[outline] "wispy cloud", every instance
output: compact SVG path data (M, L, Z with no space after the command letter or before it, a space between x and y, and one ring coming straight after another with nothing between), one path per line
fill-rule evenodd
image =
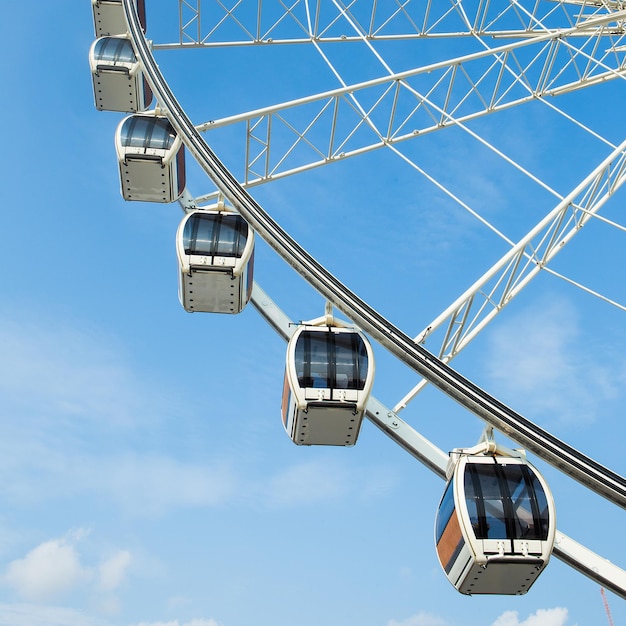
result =
M130 552L126 550L120 550L102 561L98 567L97 571L98 579L98 585L101 590L109 592L116 590L124 581L127 575L128 569L132 560Z
M488 346L487 371L495 386L511 400L536 414L543 414L553 421L576 423L594 421L602 402L612 399L617 392L619 381L610 364L595 358L584 350L583 335L576 310L570 302L562 300L546 300L542 304L507 318L500 327L491 332Z
M178 508L217 506L237 492L238 478L228 465L218 463L194 464L159 454L130 453L123 455L87 455L64 449L54 449L41 443L8 441L0 442L0 455L6 453L0 464L0 492L5 499L33 505L49 500L62 501L79 497L105 499L128 514L144 516L159 515Z
M507 611L500 616L491 626L565 626L568 619L568 609L559 607L550 609L540 609L521 622L517 611Z
M421 612L401 621L392 620L387 623L387 626L446 626L448 622L440 617L426 612Z
M286 507L313 505L322 502L336 501L348 493L365 501L378 499L393 491L397 478L384 468L370 467L358 468L348 463L326 458L319 457L314 460L290 465L254 488L268 505Z
M175 620L166 622L141 622L132 626L219 626L218 622L213 619L199 619L197 618L190 621L180 622L179 620Z
M268 475L268 469L259 476L247 465L207 457L199 461L178 457L169 448L167 440L147 451L143 445L145 427L155 431L159 422L166 425L175 393L143 379L118 339L98 330L44 321L21 321L0 313L0 413L0 422L0 496L6 501L31 506L82 498L109 502L126 514L144 516L160 515L183 508L217 507L234 500L262 500L266 506L290 507L336 500L349 491L365 500L378 499L393 490L396 478L383 468L355 468L349 463L327 458L293 464Z
M321 460L317 460L299 464L287 468L269 481L266 495L269 502L278 505L295 505L314 504L320 501L338 498L346 489L345 470L339 465L327 463Z
M106 459L107 477L102 474L101 467L94 463L90 469L100 479L99 486L106 495L132 512L138 514L158 514L172 508L216 506L226 501L237 492L238 480L235 474L229 466L220 464L196 464L180 461L163 456L132 455L121 458Z
M141 418L158 415L168 400L162 390L149 387L138 377L130 357L118 339L102 329L87 327L72 326L42 317L35 319L19 319L5 314L0 316L0 387L3 411L19 412L21 418L43 421L55 418L63 423L89 421L91 426L103 422L110 426L126 427L136 425Z
M490 626L566 626L568 618L568 610L565 608L558 607L550 609L540 609L526 619L520 621L519 613L516 611L508 611L499 616ZM424 611L403 620L390 620L386 626L446 626L449 622L445 619L439 616Z
M0 604L0 626L111 626L107 622L74 609L52 606L48 606L25 604Z
M175 394L152 381L143 381L120 342L101 330L73 327L40 319L35 322L17 320L10 316L0 315L0 474L0 493L7 500L31 503L68 498L86 494L110 500L134 513L152 514L187 506L210 506L221 502L235 490L234 473L226 465L210 462L198 463L172 458L167 451L143 452L140 445L145 436L131 437L149 424L153 430L173 409ZM120 451L120 440L135 445L132 452Z

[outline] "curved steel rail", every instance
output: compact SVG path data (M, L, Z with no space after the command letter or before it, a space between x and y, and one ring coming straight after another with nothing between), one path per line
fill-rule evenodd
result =
M224 195L249 223L254 230L290 265L338 309L403 362L456 401L499 431L592 490L621 507L626 509L626 479L570 446L505 405L435 357L359 298L322 266L280 227L245 190L212 151L178 102L158 68L140 24L132 0L122 0L135 52L142 62L146 76L162 108L196 160Z

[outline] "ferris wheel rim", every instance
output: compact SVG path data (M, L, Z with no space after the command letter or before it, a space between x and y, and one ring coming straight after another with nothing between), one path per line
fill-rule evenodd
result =
M278 226L249 195L211 151L205 141L197 133L184 111L173 96L171 101L159 90L154 90L170 120L174 119L173 124L183 137L185 145L189 147L212 180L219 180L220 190L233 204L247 218L252 226L262 226L256 229L264 239L273 225L282 231L283 241L272 247L314 287L324 295L343 296L336 301L335 306L355 321L381 344L388 340L396 345L398 352L403 352L404 359L392 349L392 353L421 374L419 367L429 364L434 366L440 376L438 387L480 417L484 418L480 411L507 410L507 407L481 390L428 352L391 324L357 297L322 267ZM588 571L572 554L568 547L560 548L555 545L555 555L585 574L626 598L626 585L615 581L625 573L621 570L613 572L615 578L606 578L593 571ZM133 13L132 0L121 0L135 49L141 49L140 55L145 69L149 69L150 63L143 60L142 52L156 65L144 37ZM565 444L567 448L578 456L578 461L589 461L599 473L595 476L607 480L607 487L612 480L615 487L626 486L625 479L576 451ZM299 265L300 261L290 257L285 259L278 249L283 245L285 250L292 248L294 252L300 251L302 258L310 258L314 269L310 271ZM465 394L468 390L479 394L474 396L475 404L471 408L459 399L459 394ZM502 422L498 429L510 436L514 434L515 425ZM320 278L330 279L333 289L327 290L316 288ZM625 508L621 497L608 499ZM510 416L517 416L533 426L531 422L509 409ZM562 539L567 546L568 538L558 533L557 543ZM215 159L208 164L203 162L208 153ZM162 84L169 90L157 66L156 71L162 80ZM248 202L253 209L258 209L258 214L248 212ZM594 488L584 480L579 481L594 491ZM457 394L451 392L451 388L457 384ZM359 304L357 314L352 307L355 303ZM564 468L559 466L557 457L556 466L567 474ZM532 445L528 449L537 452L536 446ZM485 406L479 406L482 399L487 402ZM452 375L453 380L447 380L447 375ZM194 202L188 196L185 202ZM380 322L380 328L373 322ZM541 429L537 429L545 434L550 435ZM149 76L153 82L155 75ZM185 119L189 123L185 129ZM311 275L316 280L308 280ZM171 107L172 102L177 106ZM156 80L154 86L160 82Z
M408 366L427 378L453 399L548 462L555 465L593 490L599 489L605 497L626 509L626 479L602 466L566 444L558 451L562 442L491 396L440 361L381 316L342 284L303 249L271 218L237 181L213 153L171 92L153 57L130 0L122 0L133 43L160 103L189 150L225 196L268 244L315 288L345 314ZM566 453L578 468L573 469L563 461ZM555 447L548 455L544 446ZM589 473L596 474L590 481ZM520 430L525 430L524 436L520 436Z

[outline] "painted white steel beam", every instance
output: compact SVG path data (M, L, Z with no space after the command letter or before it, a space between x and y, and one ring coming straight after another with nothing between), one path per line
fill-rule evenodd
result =
M372 397L368 403L366 417L397 444L441 478L445 479L448 455L424 437L376 398ZM558 558L595 582L626 599L626 571L557 530L553 554ZM256 309L284 340L288 340L295 328L294 324L261 287L255 283L251 300Z
M287 0L270 4L261 0L220 0L202 5L200 0L179 0L178 42L158 45L159 48L183 46L237 46L321 42L348 42L361 40L346 28L346 19L356 25L361 33L371 41L447 37L482 37L486 38L529 37L566 23L574 25L581 21L619 11L624 6L615 1L593 2L546 1L530 2L491 0L464 3L460 0L389 0L383 3L376 0L329 1L325 0ZM306 14L312 15L310 27Z

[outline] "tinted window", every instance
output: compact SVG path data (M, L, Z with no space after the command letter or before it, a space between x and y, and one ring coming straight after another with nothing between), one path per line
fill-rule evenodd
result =
M455 481L451 480L448 484L445 491L439 506L436 519L435 531L436 541L438 543L455 509L453 485Z
M525 465L507 465L502 468L507 480L516 527L516 537L521 538L547 540L548 522L547 497L534 473Z
M189 218L185 225L183 232L183 244L186 254L194 254L208 256L234 257L238 258L242 256L247 241L248 229L247 223L240 215L210 214L196 213Z
M497 465L475 464L466 465L465 481L466 501L469 510L477 510L476 519L472 523L477 539L507 539L506 517L500 485L496 471Z
M343 333L341 334L334 334L335 360L335 388L344 389L363 389L365 385L365 379L367 372L367 354L365 345L360 336L355 333Z
M332 367L330 349L331 332L316 332L304 331L298 339L295 351L296 370L298 375L298 382L301 387L318 388L329 388L331 384L330 371Z
M98 40L94 49L94 59L99 61L135 63L136 57L130 40L123 38L105 37Z
M298 338L295 350L296 369L299 385L303 387L360 390L364 390L368 364L367 351L362 337L356 332L335 333L331 331L303 331Z
M547 498L534 474L527 465L513 463L495 462L493 464L467 463L464 480L466 503L475 534L478 539L546 539L548 526Z
M122 127L120 133L121 146L138 148L167 150L171 148L177 136L173 128L167 118L142 115L137 115L128 117Z

